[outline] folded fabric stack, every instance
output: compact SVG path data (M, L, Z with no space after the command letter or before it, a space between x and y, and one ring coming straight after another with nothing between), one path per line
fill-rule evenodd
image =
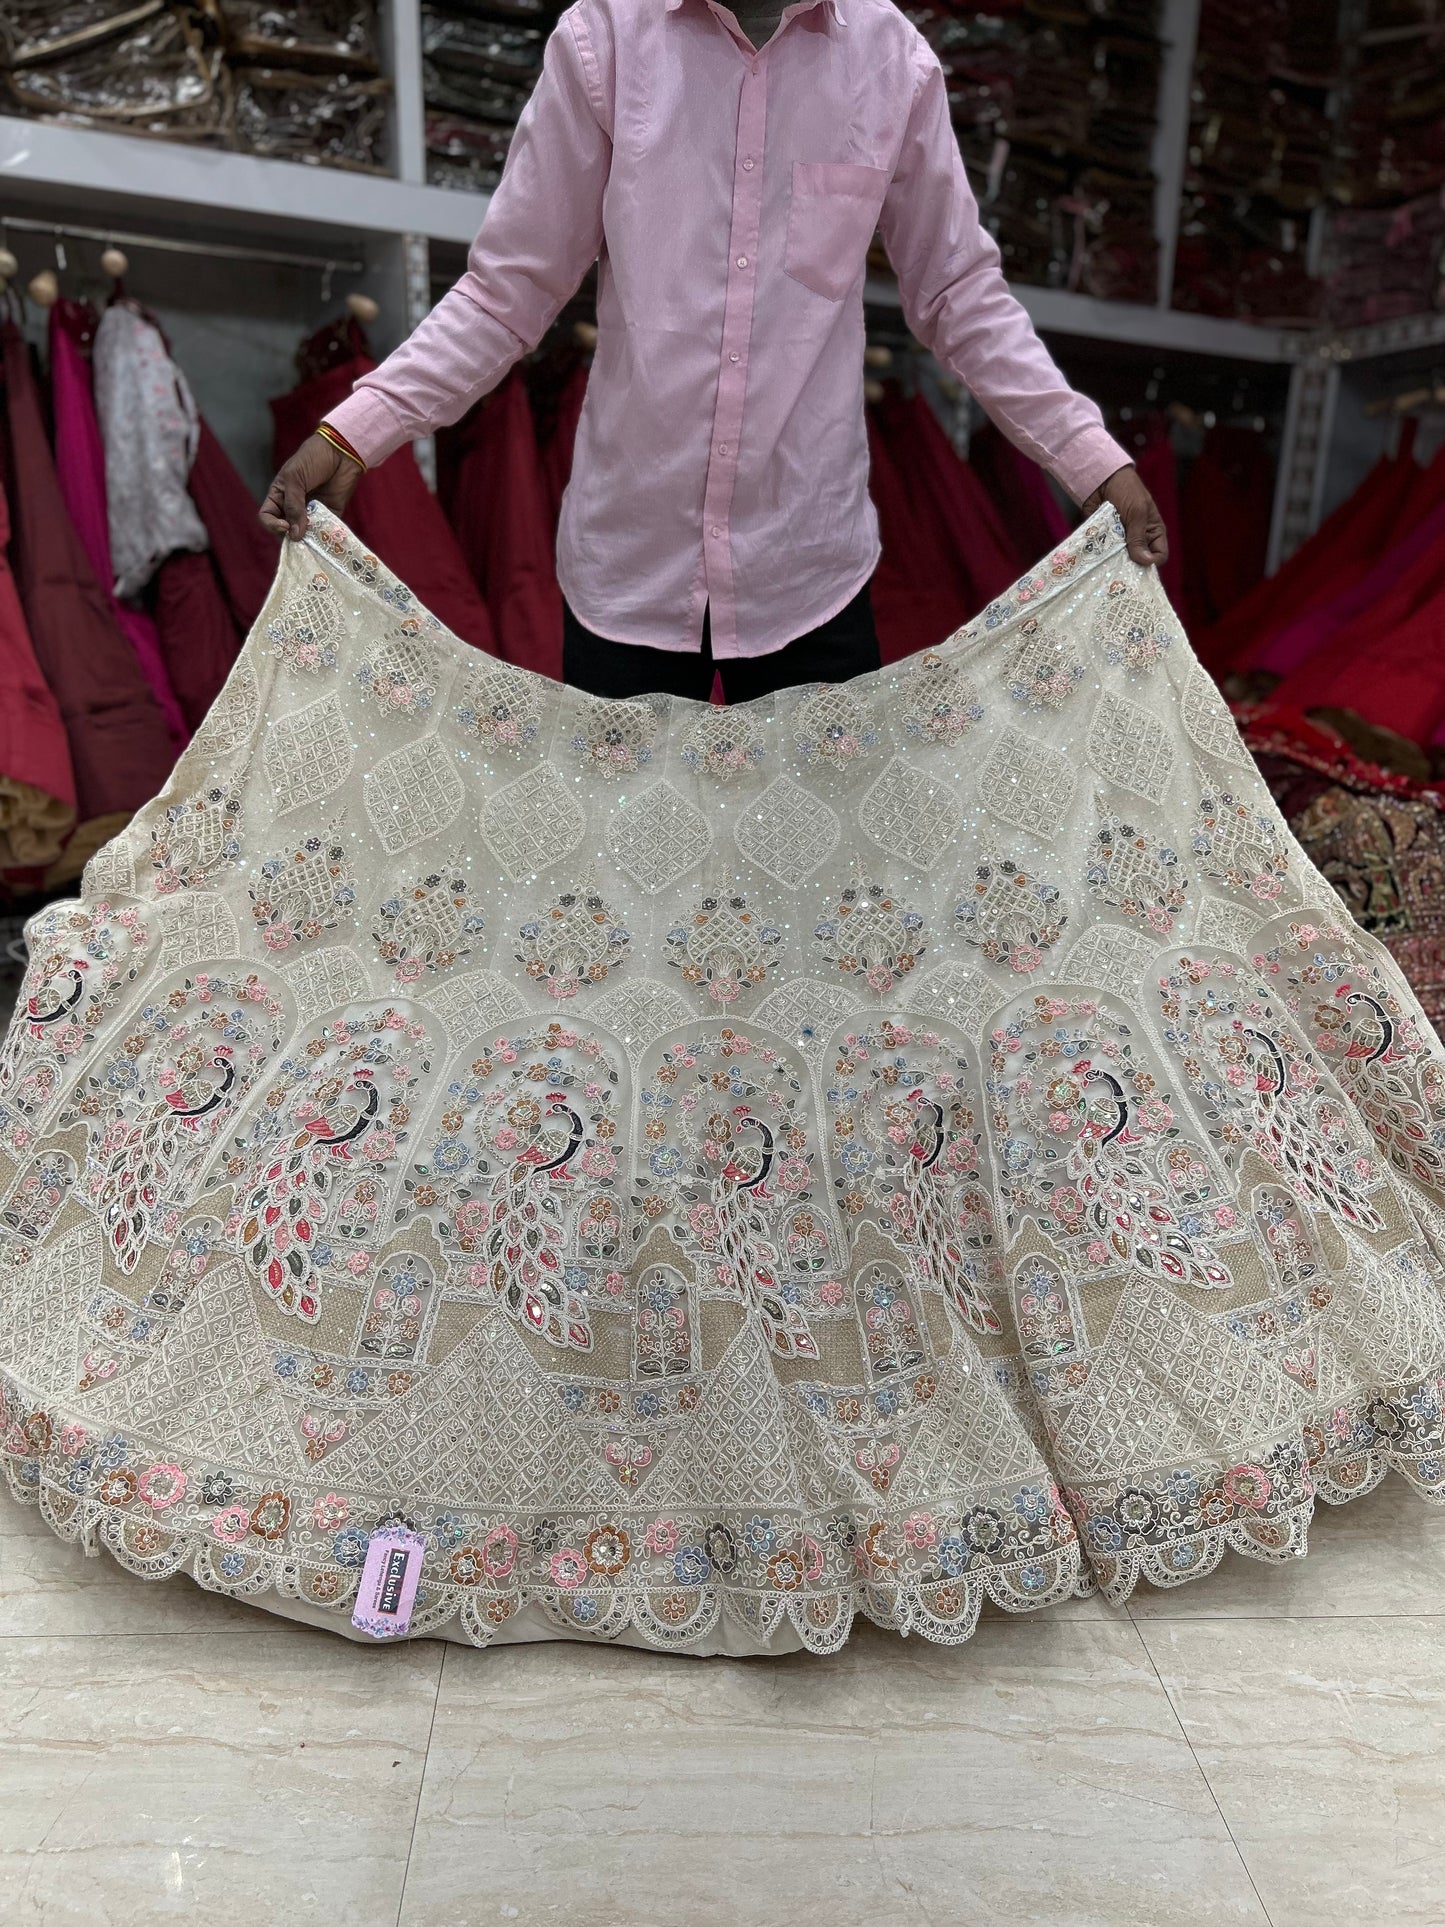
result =
M1332 126L1326 108L1339 63L1333 8L1318 0L1206 0L1201 11L1194 75L1190 139L1174 290L1174 305L1194 311L1264 320L1307 320L1320 313L1322 289L1307 268L1309 216L1326 198L1330 179Z
M1154 181L1151 160L1161 55L1156 0L1104 0L1090 7L1067 0L1025 0L983 9L935 1L905 10L939 55L947 79L952 116L971 179L1012 279L1121 299L1154 300L1157 255L1153 224Z
M423 7L423 72L429 181L436 185L474 191L490 191L499 181L513 129L540 72L545 43L561 8L551 0L428 0Z
M284 8L263 0L16 0L0 11L0 55L9 110L230 147L266 155L378 170L384 159L390 83L383 79L373 0L309 0Z

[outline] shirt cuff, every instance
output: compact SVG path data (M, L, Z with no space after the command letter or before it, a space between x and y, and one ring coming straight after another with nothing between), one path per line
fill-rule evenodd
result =
M412 438L398 423L390 404L373 390L358 386L346 399L328 411L325 420L356 452L368 469L374 469Z
M1050 470L1075 501L1080 505L1116 471L1133 464L1133 458L1102 426L1086 428L1070 439L1062 451L1048 463Z

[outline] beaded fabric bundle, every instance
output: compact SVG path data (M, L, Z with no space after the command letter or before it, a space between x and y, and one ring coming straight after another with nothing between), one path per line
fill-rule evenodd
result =
M464 649L335 520L315 509L228 684L163 794L89 864L82 897L36 917L22 1005L0 1059L0 1389L9 1480L56 1530L148 1577L172 1574L346 1632L371 1533L406 1523L427 1547L411 1630L473 1641L594 1636L704 1653L837 1648L855 1615L947 1643L968 1637L984 1599L1025 1611L1099 1584L1111 1599L1207 1573L1227 1548L1271 1562L1302 1552L1314 1498L1350 1499L1395 1467L1428 1497L1443 1492L1445 1057L1389 954L1357 929L1291 838L1151 574L1132 565L1108 508L944 647L846 685L805 687L741 708L593 699Z

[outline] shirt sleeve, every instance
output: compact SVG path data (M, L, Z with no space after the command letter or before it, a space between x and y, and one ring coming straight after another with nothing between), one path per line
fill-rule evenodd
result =
M1008 439L1055 475L1077 502L1085 500L1107 477L1133 459L1107 432L1098 406L1072 389L1035 332L1031 319L1006 286L996 243L983 227L949 117L945 81L935 55L920 48L921 71L899 157L882 212L881 233L898 280L904 316L913 334L965 383Z
M585 7L575 6L563 15L548 41L541 77L516 125L503 173L469 254L467 270L405 342L374 370L359 379L350 396L326 417L369 466L376 466L403 444L457 420L539 341L601 251L603 197L610 165L610 47L601 35L590 31Z

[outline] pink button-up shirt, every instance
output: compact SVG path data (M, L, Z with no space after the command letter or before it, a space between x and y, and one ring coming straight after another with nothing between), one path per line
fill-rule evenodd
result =
M369 464L461 414L540 339L598 258L598 339L558 534L558 579L582 622L607 638L676 651L698 651L705 605L716 657L757 656L778 649L843 608L872 573L880 553L863 415L864 257L880 226L911 331L973 391L1000 428L1081 500L1131 458L1107 433L1096 405L1071 390L1007 288L958 154L938 59L891 0L798 0L763 50L755 50L720 0L579 0L561 16L462 277L413 334L328 419Z

